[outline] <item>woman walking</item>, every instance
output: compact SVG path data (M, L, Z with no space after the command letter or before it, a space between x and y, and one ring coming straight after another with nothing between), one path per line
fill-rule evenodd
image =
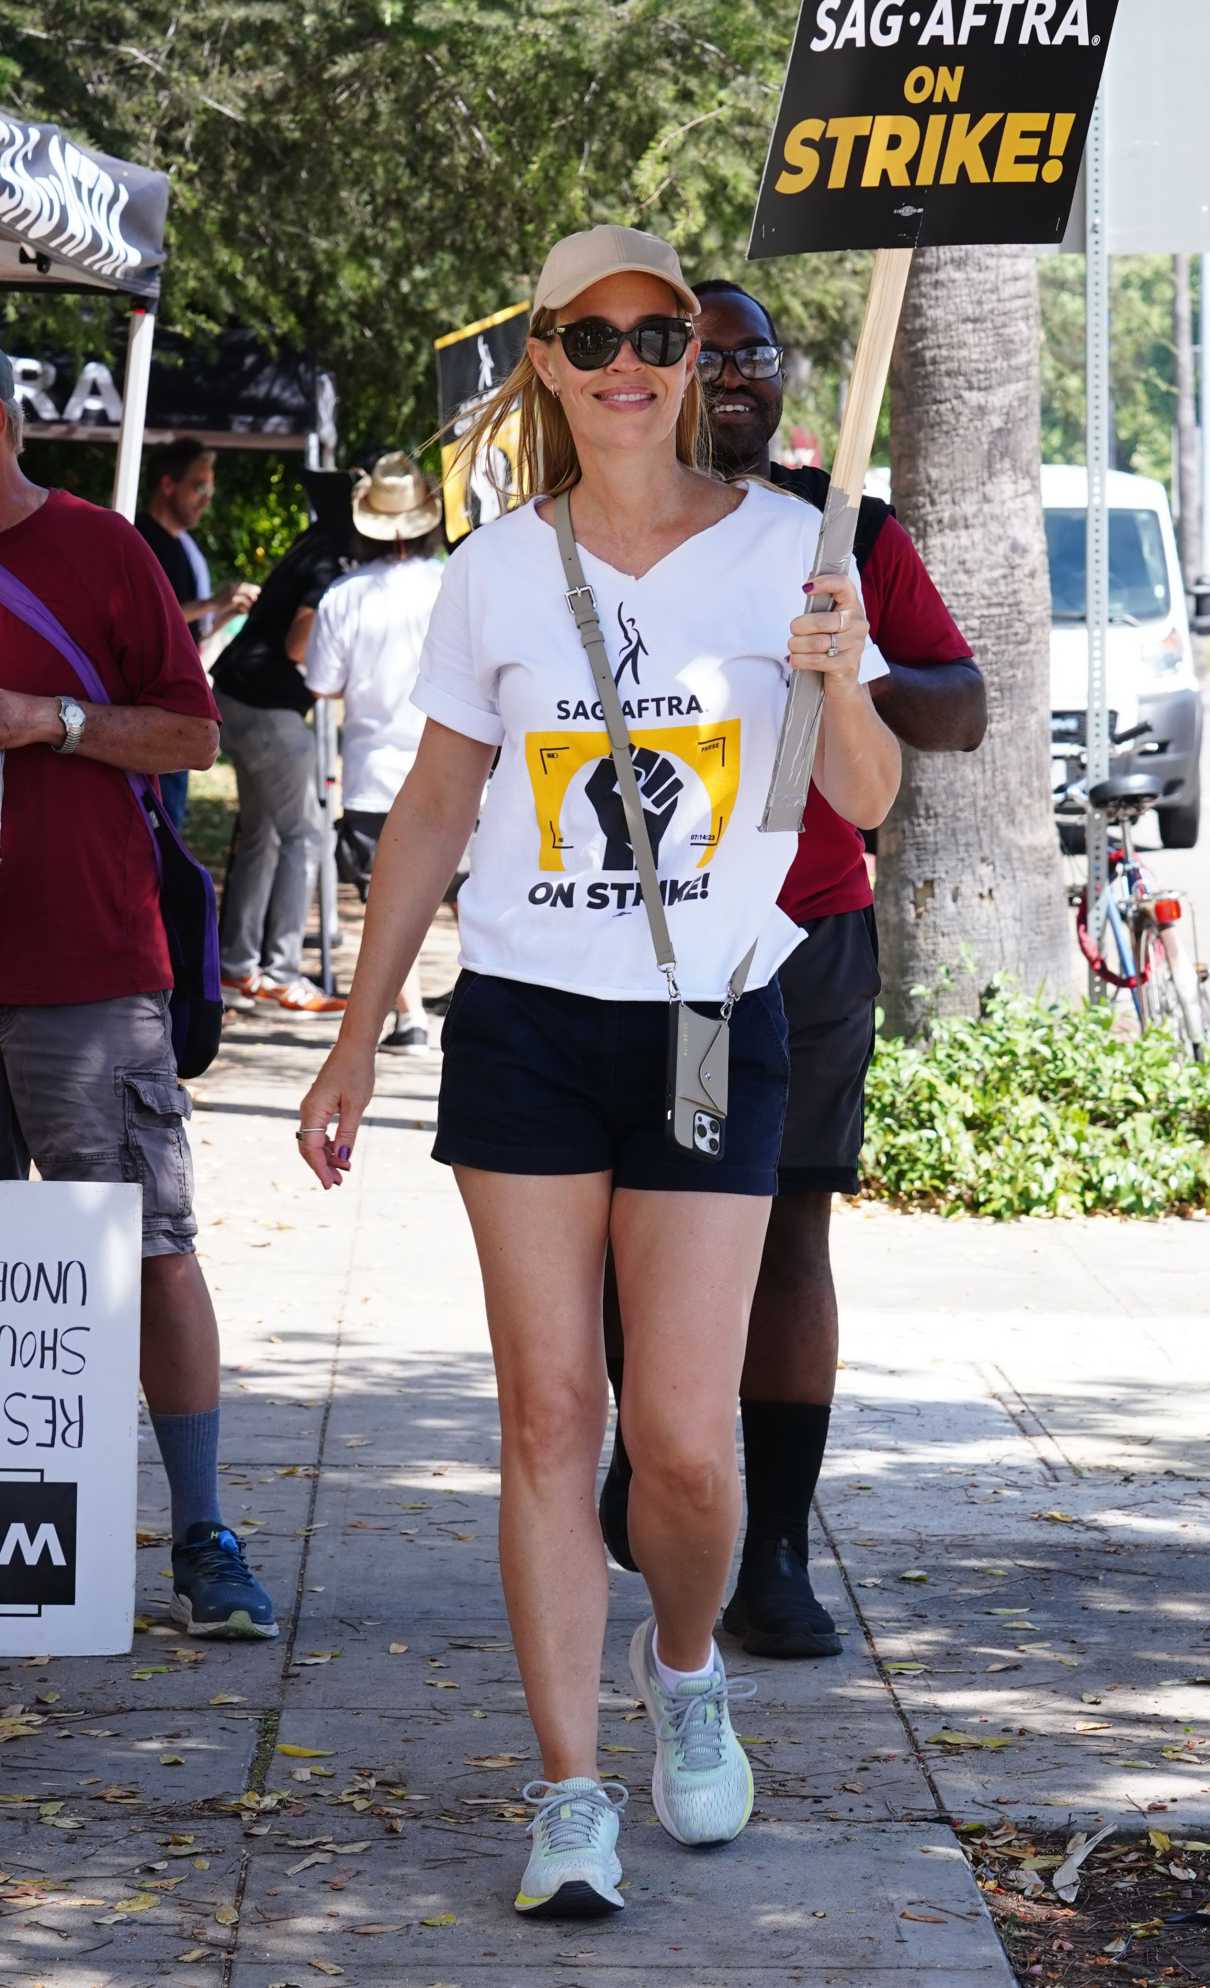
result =
M530 501L474 534L450 564L430 626L415 697L430 722L379 845L361 958L338 1042L301 1109L300 1151L326 1188L341 1183L373 1085L375 1036L471 831L493 754L500 754L460 900L463 969L446 1021L435 1157L453 1166L481 1264L502 1422L501 1566L518 1662L547 1777L526 1790L537 1811L516 1909L544 1917L619 1910L618 1791L599 1779L596 1733L608 1579L593 1497L607 1402L600 1319L606 1243L612 1243L628 1340L622 1421L634 1468L630 1530L654 1611L631 1642L631 1675L655 1725L654 1804L665 1830L687 1844L730 1840L746 1825L753 1799L751 1770L729 1722L727 1676L712 1636L739 1524L734 1402L775 1175L787 1078L784 1019L773 975L802 934L775 906L796 837L758 832L792 664L824 672L825 698L815 779L838 812L867 826L881 821L896 791L900 754L862 684L885 667L869 644L860 594L847 576L823 581L837 606L809 620L800 613L819 514L762 486L723 486L701 470L695 299L668 244L628 228L598 227L556 244L539 278L527 352L468 440L477 453L521 401L520 482ZM674 1144L665 1121L670 1038L696 1021L711 1045L695 1054ZM655 860L665 921L659 969L639 874ZM628 736L629 768L610 749L611 676ZM729 1109L717 1078L730 1014Z

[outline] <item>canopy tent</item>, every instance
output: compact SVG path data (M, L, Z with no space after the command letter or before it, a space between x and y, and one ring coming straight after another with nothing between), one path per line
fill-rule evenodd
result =
M163 241L169 185L165 175L81 146L53 125L28 123L0 111L0 288L129 295L133 300L113 498L114 509L133 517L144 425L156 305L165 255Z

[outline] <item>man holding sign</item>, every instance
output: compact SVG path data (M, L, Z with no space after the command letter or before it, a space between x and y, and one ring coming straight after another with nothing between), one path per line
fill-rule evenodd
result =
M271 1600L246 1566L242 1544L222 1523L217 1472L219 1345L214 1309L193 1248L192 1167L184 1121L191 1107L175 1066L168 1005L172 976L153 847L126 775L210 767L219 746L216 712L198 655L168 582L137 530L116 514L30 482L20 470L21 418L10 361L0 352L0 925L0 1179L25 1180L32 1160L44 1181L132 1182L142 1186L141 1378L172 1493L173 1618L195 1636L275 1637ZM91 702L58 648L28 622L22 590L57 617L97 671L111 702Z
M791 1078L778 1181L752 1314L742 1388L748 1519L739 1583L723 1621L751 1653L805 1658L838 1654L841 1647L832 1619L813 1594L808 1571L808 1517L826 1443L837 1368L837 1309L828 1251L832 1195L857 1192L865 1077L873 1047L875 999L879 990L876 928L862 839L811 787L798 853L778 902L810 935L779 973L790 1038ZM890 671L871 691L883 720L907 743L926 751L970 751L982 740L987 710L981 676L918 554L888 505L867 498L861 505L855 551L871 630ZM707 281L696 286L701 305L699 375L705 390L715 468L727 478L751 475L769 479L823 510L830 481L821 470L786 470L770 461L770 444L783 416L782 351L768 308L732 282ZM614 1558L631 1565L626 1519L628 1466L619 1430L601 1504L602 1529ZM609 1328L609 1375L620 1398L623 1350L615 1312Z

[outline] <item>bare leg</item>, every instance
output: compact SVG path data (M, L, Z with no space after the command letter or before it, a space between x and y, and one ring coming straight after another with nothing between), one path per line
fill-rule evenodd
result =
M659 1193L619 1190L613 1202L612 1237L626 1349L622 1420L635 1475L630 1492L630 1524L634 1550L652 1595L661 1659L673 1669L694 1670L706 1664L737 1534L740 1504L735 1441L735 1411L747 1329L770 1207L768 1199L728 1194Z
M597 1775L597 1725L607 1594L605 1558L595 1511L595 1475L605 1424L606 1386L601 1337L601 1287L612 1183L607 1173L546 1177L515 1176L457 1167L455 1175L470 1217L479 1256L496 1368L502 1433L500 1551L505 1596L526 1698L549 1780Z
M190 1253L145 1258L142 1265L141 1378L149 1409L156 1415L185 1415L212 1410L219 1401L219 1339L213 1304L197 1257Z
M398 1012L400 1024L425 1025L426 1018L419 963L413 965L393 1005Z
M829 1235L832 1195L808 1191L779 1197L774 1202L757 1285L741 1387L744 1400L830 1404L835 1390L838 1355L838 1313L829 1255Z

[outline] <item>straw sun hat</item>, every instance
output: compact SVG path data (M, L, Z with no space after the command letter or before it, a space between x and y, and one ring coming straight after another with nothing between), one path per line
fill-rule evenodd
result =
M399 452L380 457L368 475L363 475L353 488L353 524L359 534L380 541L409 540L423 536L432 530L440 520L442 508L441 497L434 493L424 475L406 454Z

